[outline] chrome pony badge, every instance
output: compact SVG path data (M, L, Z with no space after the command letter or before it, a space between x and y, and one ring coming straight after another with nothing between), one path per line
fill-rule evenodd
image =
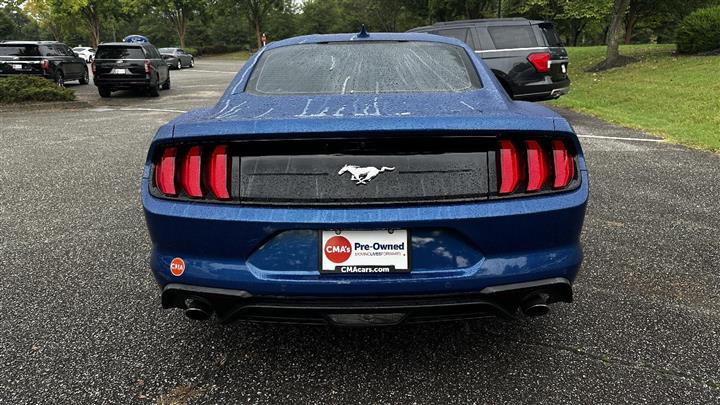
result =
M391 171L395 170L395 167L383 167L379 169L375 167L371 166L367 167L361 167L354 165L346 165L338 171L338 175L342 175L346 172L351 173L351 180L356 182L356 185L366 184L381 173L387 171Z

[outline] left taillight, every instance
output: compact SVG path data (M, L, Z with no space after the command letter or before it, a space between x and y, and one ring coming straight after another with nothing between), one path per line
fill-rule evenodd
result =
M96 72L96 64L94 60L93 60L91 64L91 69L94 75Z
M49 60L45 59L43 59L40 64L42 70L48 70L49 68Z
M146 59L145 61L144 59L145 73L150 73L152 69L151 62L151 61Z
M230 189L229 185L231 160L228 154L228 145L191 145L189 146L173 146L160 149L154 167L154 182L156 190L164 196L182 199L225 200L230 200Z
M550 70L550 66L551 54L547 52L542 52L540 53L533 53L527 56L527 60L531 63L538 73L548 73Z

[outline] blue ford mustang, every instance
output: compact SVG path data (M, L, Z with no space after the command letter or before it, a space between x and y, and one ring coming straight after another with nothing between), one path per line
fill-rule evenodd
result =
M588 176L580 145L568 121L542 106L510 100L485 64L458 40L426 34L361 34L318 35L293 38L268 45L244 65L215 107L186 113L159 129L149 149L142 184L142 202L152 243L151 268L162 289L162 307L184 309L188 318L206 319L214 314L222 322L237 320L373 325L500 316L546 314L550 303L572 301L572 284L582 262L580 236L588 195Z

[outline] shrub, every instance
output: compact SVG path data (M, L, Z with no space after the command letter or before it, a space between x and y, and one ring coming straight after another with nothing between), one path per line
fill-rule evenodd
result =
M683 20L678 29L676 34L677 48L679 53L698 53L712 51L720 48L720 6L716 6L697 10L689 15Z
M188 53L194 56L197 56L198 54L198 49L193 47L186 47L182 49L184 49L186 53Z
M44 78L32 76L19 75L0 79L0 103L14 103L32 101L71 101L75 99L75 95L73 91L66 88L57 86L54 82Z
M240 51L244 49L244 47L236 45L214 44L200 47L195 49L197 52L192 54L196 56L216 54L221 54ZM183 48L187 50L189 48Z

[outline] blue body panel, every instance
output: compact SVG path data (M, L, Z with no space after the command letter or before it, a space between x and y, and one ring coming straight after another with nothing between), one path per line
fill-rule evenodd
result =
M151 266L159 285L174 283L242 290L258 295L279 296L363 296L473 292L489 286L560 277L573 281L582 261L580 238L588 195L588 179L581 147L568 122L552 111L539 105L510 100L482 61L462 41L426 34L374 34L361 39L352 34L299 37L268 45L245 64L215 107L186 113L159 129L149 152L142 183L142 201L153 246ZM533 133L564 138L575 145L581 186L569 192L467 203L333 208L251 206L167 200L152 196L149 191L153 150L162 143L204 140L273 139L312 137L382 136L388 134L409 136L426 133L479 134L490 136L525 136ZM259 96L242 92L259 55L277 47L307 42L412 40L442 42L465 48L472 60L484 87L461 93L306 96ZM412 272L408 274L376 275L322 275L318 273L319 231L337 229L389 229L408 229L412 238ZM185 259L186 271L180 278L170 275L169 264L175 256Z

